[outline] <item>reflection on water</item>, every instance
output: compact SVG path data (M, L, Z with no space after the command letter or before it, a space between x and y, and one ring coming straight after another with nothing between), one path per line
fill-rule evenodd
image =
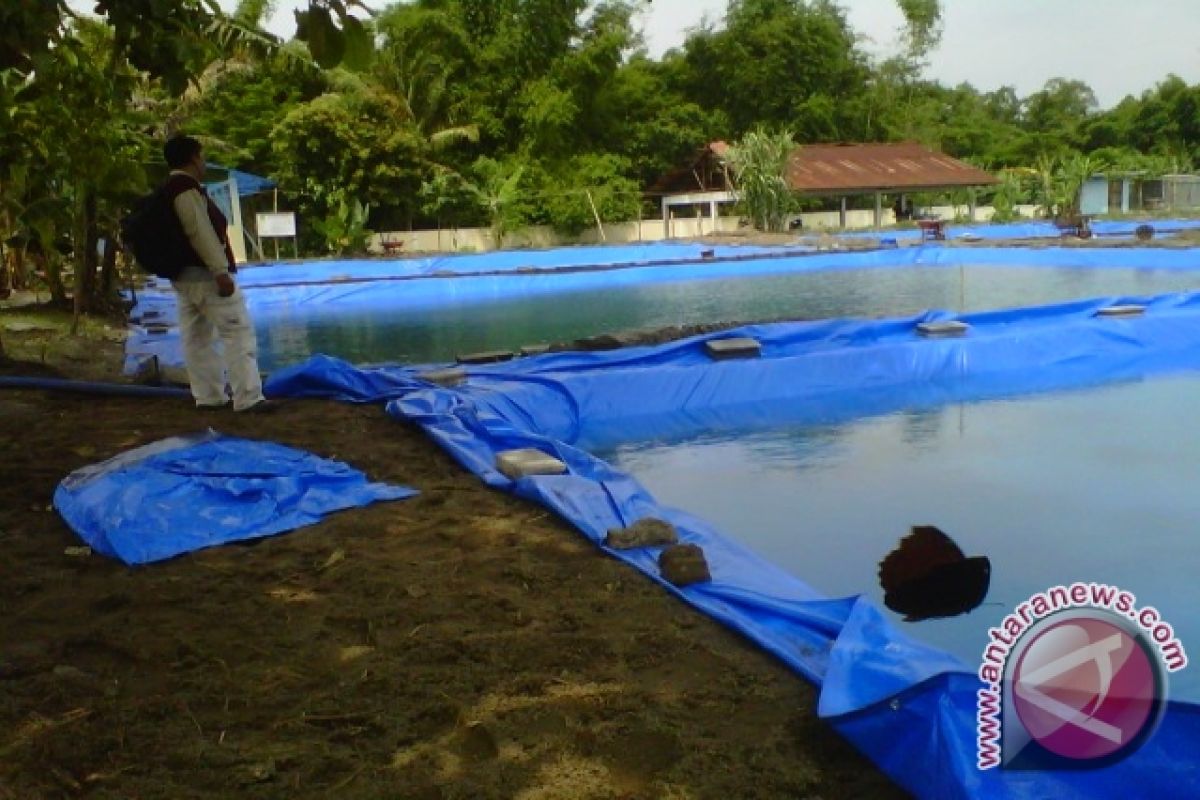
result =
M456 354L491 349L515 349L525 344L570 340L604 332L716 321L902 316L933 308L976 310L1039 304L1088 297L1125 294L1154 294L1200 288L1200 272L1109 269L1000 267L910 266L618 286L596 291L510 297L499 302L453 303L434 309L355 311L341 317L327 308L317 320L284 311L260 316L260 360L268 370L300 361L315 351L338 356L355 363L426 362L452 359Z
M1200 648L1200 582L1195 579L1196 554L1200 549L1200 496L1193 487L1200 470L1200 379L1191 375L1068 393L945 407L934 411L899 413L847 423L701 436L671 444L626 445L598 454L636 476L660 502L693 512L831 596L866 593L883 606L877 579L878 562L913 525L935 525L950 533L965 553L988 555L992 565L990 594L981 608L960 617L901 625L927 641L950 649L970 664L977 663L988 628L1037 591L1079 580L1112 584L1135 593L1142 605L1155 605L1177 630L1184 647ZM1173 695L1200 701L1200 676L1186 670L1172 677Z

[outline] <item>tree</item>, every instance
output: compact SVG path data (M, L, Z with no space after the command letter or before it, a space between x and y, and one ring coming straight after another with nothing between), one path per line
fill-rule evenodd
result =
M594 149L598 152L620 154L628 163L626 174L646 187L694 153L698 145L721 137L726 126L720 113L707 111L694 102L687 101L673 86L669 68L640 55L625 63L606 84L596 92L591 105L589 128L593 131Z
M299 197L301 217L328 221L338 216L343 202L358 201L377 209L381 204L410 219L418 210L417 194L430 169L423 157L423 139L415 127L395 122L401 116L394 99L376 91L354 75L342 75L331 91L290 111L271 133L274 158L278 166L275 174L281 189Z
M791 132L769 133L761 128L745 135L727 152L727 159L733 169L739 198L757 229L770 232L781 232L785 230L788 212L792 209L793 199L787 180L787 167L796 148Z
M854 101L863 95L868 72L865 60L855 45L855 39L840 8L825 0L730 0L724 30L700 29L687 39L682 52L687 69L683 87L686 98L707 109L720 108L728 117L734 137L761 125L790 127L803 141L822 141L841 138L841 131L862 126L854 117L865 107Z
M1053 78L1046 83L1043 89L1030 95L1024 102L1023 124L1032 133L1040 136L1044 140L1043 149L1050 152L1077 148L1081 143L1083 127L1088 117L1099 106L1091 88L1081 81Z
M629 167L628 161L617 156L604 154L584 154L568 160L557 174L548 177L541 187L541 204L550 225L562 233L575 235L601 222L621 222L639 218L641 209L641 192L638 183L624 176Z
M939 0L896 0L905 20L904 42L906 52L910 59L919 61L924 59L931 50L940 42L942 30L941 10Z
M504 237L509 233L523 226L529 218L530 208L524 197L522 182L527 169L526 165L514 160L502 162L483 156L472 166L473 180L464 180L463 185L478 207L486 214L495 248L502 248Z

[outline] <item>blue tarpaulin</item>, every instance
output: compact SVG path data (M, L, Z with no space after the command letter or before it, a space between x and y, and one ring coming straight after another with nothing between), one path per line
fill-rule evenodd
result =
M768 426L806 414L847 418L903 408L1097 384L1115 378L1200 369L1200 294L1176 294L1153 298L1113 297L1041 307L959 315L935 311L906 319L758 325L651 347L600 353L562 353L467 369L467 382L452 389L427 384L410 368L359 369L324 356L279 373L269 382L272 394L338 396L359 402L390 399L388 413L418 423L456 459L490 485L551 507L600 547L608 530L651 515L674 522L683 541L703 546L713 580L679 589L660 580L655 549L611 552L697 607L742 632L820 686L819 713L900 784L924 799L1178 797L1200 795L1200 707L1169 700L1159 729L1128 759L1093 770L1061 771L979 770L976 765L977 692L983 687L972 666L900 632L862 597L830 599L684 511L661 507L635 479L589 454L584 448L730 422ZM556 456L567 465L567 474L510 480L495 468L496 453L528 446ZM762 344L762 358L713 362L703 351L706 339L751 336ZM963 338L922 338L916 323L953 318L972 326ZM1098 317L1106 305L1145 303L1144 316Z
M210 169L222 171L227 174L225 180L231 179L235 181L239 195L243 197L266 192L276 187L278 183L268 178L210 162L206 165Z
M363 474L347 465L273 443L250 441L212 433L172 438L131 450L107 461L74 472L61 482L54 495L54 506L74 531L96 551L131 564L142 564L225 543L268 536L315 523L329 513L385 500L400 500L417 494L414 489L368 482Z
M642 245L634 247L580 248L453 257L413 261L329 261L245 270L238 276L254 320L267 325L273 318L297 315L310 319L383 309L400 311L506 298L605 289L629 285L883 267L1012 265L1017 258L1023 266L1176 270L1200 270L1200 249L1173 249L968 248L912 247L879 251L830 253L788 253L787 257L742 258L742 250L718 251L715 258L637 266L656 247L677 256L687 252L679 245ZM184 360L177 330L173 291L162 287L139 293L126 348L126 373L133 373L155 355L161 364L181 366ZM538 258L545 267L552 257L571 259L558 271L530 274L519 269L520 258ZM435 273L408 274L413 262L457 262L448 276ZM619 264L621 268L577 269L584 264ZM391 280L398 275L409 275L405 280ZM754 255L767 248L746 251Z
M1061 229L1049 221L1028 220L1021 222L989 224L945 224L945 235L947 239L998 239L1061 238L1063 234ZM1170 235L1200 228L1200 220L1172 219L1153 219L1149 220L1100 220L1090 223L1091 230L1096 236L1119 238L1132 238L1140 225L1150 225L1155 236ZM857 238L887 237L899 240L921 239L922 231L916 228L908 229L886 229L880 231L844 233L839 235Z

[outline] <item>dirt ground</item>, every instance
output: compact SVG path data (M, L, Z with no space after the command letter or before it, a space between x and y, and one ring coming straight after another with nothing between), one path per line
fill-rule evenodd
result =
M269 416L239 417L229 412L197 412L184 400L118 399L7 389L0 398L0 799L89 798L538 798L897 798L905 796L815 716L814 690L775 660L601 552L543 509L484 487L417 431L386 417L380 408L300 400ZM81 544L50 507L54 487L69 472L141 444L210 427L229 434L272 440L347 461L376 479L417 487L418 498L340 513L315 526L248 545L223 546L138 569L68 549ZM97 378L112 372L121 351L112 330L98 325L86 341L63 338L60 319L44 330L3 331L5 349L35 363L3 366L0 374L65 373Z

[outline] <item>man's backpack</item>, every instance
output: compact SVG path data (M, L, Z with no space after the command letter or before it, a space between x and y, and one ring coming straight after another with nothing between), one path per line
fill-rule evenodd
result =
M135 201L129 213L120 220L120 238L123 245L143 270L154 275L172 280L178 277L185 267L196 260L165 186Z

